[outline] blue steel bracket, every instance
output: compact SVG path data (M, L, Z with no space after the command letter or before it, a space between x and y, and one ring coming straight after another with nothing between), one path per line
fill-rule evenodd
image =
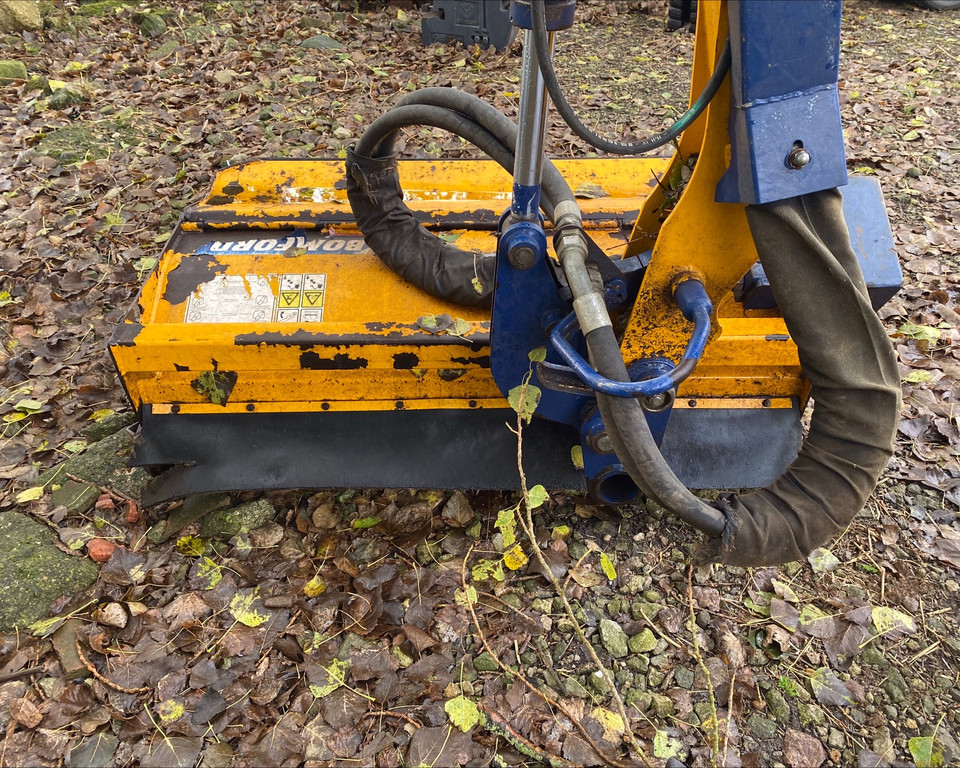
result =
M491 319L491 374L504 397L511 389L522 384L528 374L531 386L541 386L536 366L531 364L529 353L536 348L547 346L547 362L559 364L563 361L548 343L548 329L570 311L570 303L560 296L548 262L545 234L539 222L517 221L508 224L509 210L501 219L501 234L498 241L496 276ZM589 393L541 387L541 397L535 413L539 417L577 427L581 420L580 415L593 398ZM511 263L510 251L519 265Z
M845 185L847 178L837 85L838 79L841 0L764 0L760 2L730 0L728 7L732 51L730 136L731 140L731 165L717 187L717 202L761 204Z
M693 279L683 280L676 288L674 296L684 316L695 325L679 366L672 371L639 381L623 382L607 379L598 373L571 344L568 337L578 328L575 314L570 313L554 327L550 335L551 345L576 376L593 391L619 397L649 397L665 393L674 388L689 374L702 355L711 332L712 305L702 283Z
M614 451L599 413L595 407L590 407L580 426L580 431L584 473L588 492L594 498L608 504L615 505L628 503L639 495L639 488L629 476Z

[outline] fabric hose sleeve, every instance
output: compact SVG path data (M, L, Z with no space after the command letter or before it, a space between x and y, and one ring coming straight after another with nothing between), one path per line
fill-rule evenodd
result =
M796 460L769 487L747 495L723 494L717 503L728 521L721 537L711 540L703 559L741 566L774 565L801 559L844 529L867 501L892 454L900 413L900 380L893 349L881 322L873 310L843 216L841 198L838 190L828 190L767 204L746 207L746 213L760 259L789 332L798 347L801 366L810 383L814 407L809 430Z
M373 158L359 156L348 150L347 165L347 194L358 226L367 244L383 263L405 280L434 296L454 303L469 306L490 306L495 276L495 256L467 251L456 248L425 229L404 202L395 157Z

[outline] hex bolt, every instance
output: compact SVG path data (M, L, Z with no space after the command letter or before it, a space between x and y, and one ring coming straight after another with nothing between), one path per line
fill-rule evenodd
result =
M654 413L662 411L671 406L675 398L675 394L673 390L659 393L641 398L640 403L643 410Z
M605 454L609 454L614 452L614 446L612 440L605 431L600 431L590 435L589 442L592 448L598 453Z
M802 146L797 146L789 153L787 161L789 166L794 169L798 170L803 168L809 164L812 158L810 152Z
M533 247L526 245L519 245L510 249L508 256L510 264L517 269L522 270L526 270L531 268L536 264L537 258L537 253Z

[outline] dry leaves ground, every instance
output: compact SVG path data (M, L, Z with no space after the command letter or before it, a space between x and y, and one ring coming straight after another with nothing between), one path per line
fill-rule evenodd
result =
M500 563L516 499L505 495L366 490L193 498L161 509L141 510L134 497L142 476L115 469L130 444L123 430L87 449L128 411L104 347L181 210L202 193L218 167L258 156L336 156L400 91L430 85L460 86L515 114L518 53L422 47L414 4L183 2L170 7L108 3L47 2L45 31L0 38L0 58L24 61L32 79L1 84L0 303L4 337L0 359L0 520L25 513L55 529L65 549L106 559L92 588L51 606L53 620L3 636L0 646L0 763L7 765L289 765L523 765L552 754L583 765L627 760L609 692L546 581L531 565L511 572ZM960 14L937 14L891 0L847 0L844 19L842 95L851 171L876 175L884 186L907 284L883 313L901 362L905 399L899 451L873 499L847 532L810 562L777 569L687 571L692 534L654 508L601 509L557 493L537 510L537 537L567 586L574 610L627 703L630 725L656 765L675 755L694 765L941 765L960 758L960 574L958 385ZM562 71L580 109L600 125L660 124L684 101L692 37L664 32L665 9L649 1L582 4L577 32L561 39ZM22 494L50 467L97 450L115 463L84 503ZM425 129L407 135L407 152L432 156L469 152L442 132ZM557 126L548 147L556 155L581 155L583 146ZM564 708L562 713L503 670L517 670Z

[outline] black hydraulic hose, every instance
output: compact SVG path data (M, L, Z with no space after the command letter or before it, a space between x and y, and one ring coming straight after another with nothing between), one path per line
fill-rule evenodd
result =
M730 68L731 60L730 42L727 40L713 73L699 96L683 115L664 131L646 139L630 143L623 143L611 141L591 131L579 118L565 97L551 60L544 3L535 0L530 3L532 15L532 36L536 55L546 88L558 112L567 125L582 139L597 149L614 154L631 155L643 154L662 147L674 140L697 119L715 95Z
M598 394L597 399L602 420L613 443L615 451L628 473L646 495L668 509L679 518L711 536L720 536L725 529L725 518L720 511L707 505L691 493L676 477L661 454L651 433L641 406L635 399ZM609 326L588 332L585 338L592 363L603 376L621 381L630 381L614 331Z
M597 396L601 415L616 451L631 477L658 502L713 537L702 557L707 560L742 566L774 565L803 558L845 528L867 500L891 455L899 417L900 391L897 364L886 333L870 303L857 259L851 248L838 190L828 190L782 201L747 207L747 216L762 263L792 338L797 344L803 371L811 383L814 408L810 428L796 460L768 487L749 494L723 494L714 506L697 499L682 486L659 454L639 405L629 399ZM607 339L593 341L588 334L591 356L601 374L611 378L625 374L619 352ZM714 527L718 508L725 520L719 532L697 522Z

